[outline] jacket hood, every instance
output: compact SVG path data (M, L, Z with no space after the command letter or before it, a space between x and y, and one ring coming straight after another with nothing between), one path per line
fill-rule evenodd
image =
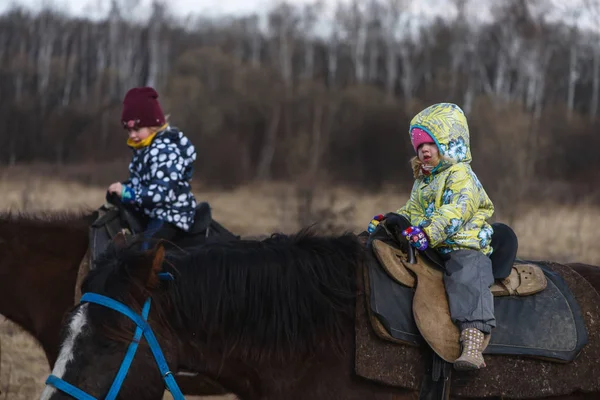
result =
M471 155L469 139L469 130L466 117L460 107L455 104L449 103L439 103L430 106L421 111L411 120L409 132L414 128L420 128L427 132L435 141L440 154L451 159L455 163L470 163L472 159ZM440 171L447 168L452 162L442 159L440 163L433 171Z

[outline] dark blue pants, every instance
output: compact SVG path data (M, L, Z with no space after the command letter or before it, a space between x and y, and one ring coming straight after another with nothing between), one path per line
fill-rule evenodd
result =
M169 240L173 240L177 233L178 228L174 225L157 218L154 218L149 220L145 231L142 233L143 237L142 249L147 251L150 247L151 242L156 241L160 239Z

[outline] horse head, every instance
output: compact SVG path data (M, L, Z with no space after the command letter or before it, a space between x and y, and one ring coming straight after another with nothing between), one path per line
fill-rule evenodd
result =
M160 244L147 251L139 250L139 242L128 245L117 240L104 257L98 260L97 266L83 282L81 303L70 312L64 324L60 353L41 398L46 399L78 398L82 399L103 398L109 399L120 398L161 399L165 390L160 380L174 381L168 367L176 364L177 352L173 341L169 341L170 331L164 322L163 313L168 312L168 304L157 300L166 289L161 279L172 275L160 276L165 255L164 247ZM157 382L152 386L149 382Z

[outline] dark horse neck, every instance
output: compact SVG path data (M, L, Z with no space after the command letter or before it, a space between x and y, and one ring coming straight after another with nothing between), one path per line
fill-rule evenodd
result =
M87 249L89 220L87 216L72 216L32 217L7 215L0 217L0 313L20 326L39 341L52 368L58 354L61 324L64 314L73 306L75 282L79 264Z
M354 354L346 350L354 346L354 316L357 268L363 262L364 250L353 234L336 237L319 237L306 230L290 237L279 235L259 242L249 240L209 244L181 257L175 257L164 264L166 270L173 273L176 277L171 287L154 304L167 307L154 322L155 326L169 327L178 344L178 363L218 381L241 398L267 398L264 385L270 378L280 382L295 382L299 376L309 380L317 379L320 372L350 360ZM286 392L286 384L276 391ZM257 371L269 371L266 377Z

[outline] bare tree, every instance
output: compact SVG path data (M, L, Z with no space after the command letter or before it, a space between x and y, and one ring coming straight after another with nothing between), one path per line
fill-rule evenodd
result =
M146 81L146 86L158 86L163 62L168 59L163 53L164 49L161 45L161 34L164 22L165 22L166 6L164 3L154 0L152 4L152 11L148 23L148 41L149 46L148 75ZM128 53L129 57L129 64L133 64L135 58L134 53L134 47L129 46ZM135 45L137 41L132 44Z
M385 15L385 10L383 4L378 0L370 0L367 4L366 12L367 24L367 44L368 62L367 66L368 72L368 81L374 83L378 82L379 76L379 63L381 52L381 44L384 38L383 35L383 19Z
M595 33L590 35L593 58L592 75L592 98L591 98L589 115L592 122L596 119L598 112L600 89L600 35ZM591 20L597 25L600 21L600 2L597 0L584 0L584 6Z
M366 77L366 61L365 57L367 41L367 31L368 23L365 8L365 2L358 0L353 0L347 4L338 2L336 14L336 18L344 34L344 38L348 43L350 47L355 73L355 81L360 84L364 82Z
M103 77L108 64L108 41L100 25L98 24L94 24L90 37L91 42L95 44L95 68L92 80L95 84L94 91L94 97L96 100L97 105L101 104L103 96Z
M580 21L582 14L582 9L570 7L564 9L566 21L570 26L568 35L568 39L570 43L569 54L569 68L567 78L568 87L567 94L567 114L569 119L572 118L575 104L575 89L580 77L580 66L579 64L581 40L580 33L577 27Z
M274 50L279 68L280 72L287 87L291 87L293 82L293 65L292 58L294 53L296 42L296 37L300 21L300 17L297 9L285 2L282 2L269 13L269 27L270 35L275 47Z
M111 8L109 12L108 23L108 63L109 72L108 76L109 82L108 84L109 90L108 94L110 99L117 98L119 94L119 86L118 78L120 59L120 49L122 45L122 38L125 37L121 14L121 7L118 0L111 0Z
M401 18L406 6L407 0L387 0L384 6L383 30L383 34L385 46L386 72L385 89L389 99L395 97L395 89L398 79L398 72L399 50L402 33Z
M409 104L412 103L414 91L417 83L415 72L412 59L415 48L412 38L412 34L409 34L402 42L399 48L401 59L402 70L400 80L404 101ZM409 32L415 27L412 19L408 19L406 22L406 26Z
M79 46L78 50L79 58L78 56L79 66L79 96L82 101L86 102L88 98L88 92L90 67L88 50L88 46L90 42L90 33L91 29L89 24L83 23L81 29L81 34L78 41Z
M48 86L50 82L51 68L51 63L55 45L59 32L59 27L55 20L55 14L50 10L44 10L38 20L38 26L36 30L37 44L38 42L37 61L38 89L38 94L44 100L42 103L44 109L46 104Z
M334 25L327 42L327 80L329 87L335 87L336 82L338 67L340 35L337 25Z
M324 3L322 0L318 0L313 3L305 4L303 7L300 28L303 37L304 57L302 75L305 78L311 79L314 75L315 53L315 43L317 38L315 32L315 28L319 21L319 16L323 11L324 7Z
M573 113L575 101L575 88L580 76L579 72L578 63L578 55L579 51L578 46L574 39L570 49L569 65L568 84L567 103L568 117L571 118ZM573 28L573 40L576 36L576 32Z
M235 50L236 56L240 62L244 62L246 55L246 47L249 47L249 58L250 64L254 67L259 67L261 64L261 56L263 37L263 33L260 26L260 16L257 14L253 14L241 17L233 21L236 38Z

